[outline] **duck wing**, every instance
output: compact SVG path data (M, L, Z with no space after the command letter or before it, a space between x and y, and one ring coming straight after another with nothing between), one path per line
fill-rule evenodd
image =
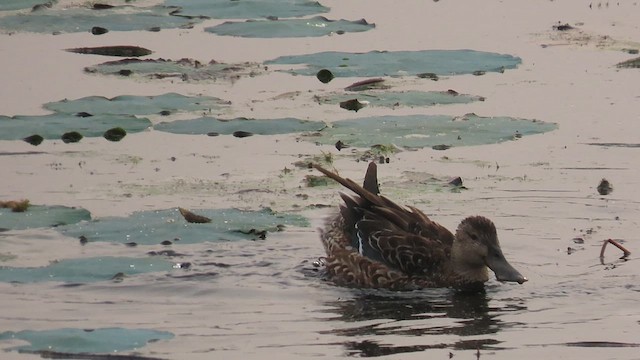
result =
M363 256L384 264L410 275L424 275L438 272L445 261L449 260L451 247L454 238L453 234L445 228L429 219L423 212L413 207L404 208L383 196L379 195L376 166L373 162L369 164L363 187L349 179L346 179L317 165L314 168L346 187L359 196L340 195L345 201L340 210L344 223L346 237L351 240L351 245Z

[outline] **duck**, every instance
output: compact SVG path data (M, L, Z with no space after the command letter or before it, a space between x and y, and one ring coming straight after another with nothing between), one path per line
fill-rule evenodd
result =
M412 206L400 206L380 193L377 176L377 164L371 161L368 166L362 187L351 179L345 178L316 164L312 164L313 168L356 194L351 196L341 191L342 202L336 214L327 218L323 228L319 229L320 237L327 256L321 259L327 276L335 285L358 288L374 288L405 291L428 288L452 288L466 290L484 289L484 285L489 279L489 269L493 272L498 281L522 284L528 280L507 261L501 249L494 223L486 217L477 215L467 217L460 222L454 234L441 225L433 221L422 211Z

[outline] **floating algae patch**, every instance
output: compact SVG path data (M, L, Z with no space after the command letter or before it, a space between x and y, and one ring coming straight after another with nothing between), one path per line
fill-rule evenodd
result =
M445 75L470 74L478 71L491 72L501 72L507 69L514 69L521 63L521 59L511 55L469 50L425 50L421 51L374 51L366 53L324 52L304 55L284 56L266 62L266 64L287 65L305 65L304 67L286 70L294 74L314 76L322 69L329 69L335 76L352 77L403 76L430 73L440 76Z
M113 257L94 257L92 258L84 258L68 259L57 261L45 267L30 267L26 268L12 267L0 267L0 282L25 283L45 282L52 281L77 284L111 280L116 276L125 276L151 272L170 271L175 264L157 257L139 258Z
M0 22L0 29L7 31L44 33L63 33L88 32L95 27L99 27L114 31L132 31L189 27L201 21L201 19L191 19L184 17L171 16L175 9L162 6L140 7L125 5L102 9L81 4L74 7L63 6L41 7L36 11L4 16Z
M10 117L0 115L0 140L17 140L26 138L36 134L46 139L59 139L64 134L75 131L86 137L94 137L103 136L104 132L112 128L119 127L126 130L128 133L139 132L146 129L151 126L151 122L145 118L140 118L130 115L114 115L108 114L85 117L73 114L61 113L36 116L23 116L21 115Z
M369 147L378 144L392 144L399 147L410 148L420 148L429 147L446 148L454 146L465 146L497 143L518 138L522 136L547 132L557 128L556 124L538 121L505 117L481 117L473 114L469 114L462 117L455 117L439 115L380 116L337 121L321 131L319 136L315 136L309 140L326 144L334 144L339 141L350 146Z
M484 100L482 97L462 94L458 94L452 91L445 91L441 92L435 91L428 92L418 91L362 91L355 93L351 93L347 92L330 94L326 96L316 97L320 103L337 104L350 100L356 99L360 102L366 102L369 106L380 107L388 107L390 108L399 106L412 107L420 107L431 106L439 104L461 104Z
M30 205L26 211L22 212L14 212L8 208L0 208L0 230L20 230L34 228L54 227L63 225L74 224L84 220L91 220L91 215L89 211L81 208L77 208L61 206Z
M621 62L616 65L619 68L640 68L640 57L636 58L635 58Z
M243 0L239 1L219 0L164 0L165 6L174 6L178 7L175 13L185 16L202 16L219 19L243 19L266 18L291 17L298 17L327 12L330 10L318 2L310 0Z
M115 328L82 329L72 328L64 328L34 331L36 330L10 331L0 333L0 340L22 340L30 344L12 347L7 349L21 352L50 354L60 353L73 354L73 356L61 356L55 358L93 359L120 358L121 355L113 355L125 351L139 349L143 347L148 343L160 340L169 340L175 336L170 332L146 329ZM96 353L110 354L100 358ZM82 357L77 356L81 354L86 354Z
M263 119L259 120L255 119L238 118L229 120L224 120L208 117L203 117L190 120L182 120L170 122L164 122L154 126L154 130L168 132L178 134L186 134L229 135L241 132L263 135L270 135L312 131L317 131L323 129L326 125L325 123L312 121L301 120L293 118L269 119Z
M126 95L109 98L98 96L91 96L73 100L64 100L56 102L47 103L43 107L48 110L60 113L75 114L81 113L95 115L146 115L164 113L206 111L213 109L218 109L227 105L224 101L215 97L203 96L187 96L175 93L167 93L162 95L152 96L138 96Z
M141 245L156 245L166 241L180 243L192 243L239 240L263 238L266 232L281 230L283 225L308 226L308 221L303 216L276 213L268 209L257 211L245 211L234 209L210 209L194 210L198 215L205 216L213 221L206 223L188 223L176 209L137 212L127 217L109 217L58 228L60 232L67 236L76 237L84 236L89 242L96 241L123 243L135 243Z
M228 22L215 26L205 28L205 31L219 35L232 36L255 38L280 38L303 37L318 37L333 34L342 34L350 32L361 32L373 29L376 25L367 23L364 19L356 21L340 20L330 20L322 16L317 16L309 19L279 19L257 20L249 20L242 22Z
M107 75L116 75L124 77L129 77L138 76L150 79L163 79L168 78L175 79L179 79L183 81L206 81L229 80L236 80L242 77L251 77L260 75L266 72L264 66L260 64L247 62L239 64L232 64L220 63L212 60L208 63L202 63L196 60L190 59L171 60L163 59L146 59L144 60L132 58L106 62L93 66L85 67L84 71L88 73Z
M57 0L48 0L50 1L44 0L3 0L0 3L0 11L18 10L25 9L30 9L37 5L48 6L45 4L52 4L57 3Z

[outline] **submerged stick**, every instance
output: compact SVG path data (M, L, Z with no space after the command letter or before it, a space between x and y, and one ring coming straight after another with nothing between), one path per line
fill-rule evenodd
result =
M627 257L632 253L628 250L618 242L612 239L608 239L603 242L603 243L600 254L600 259L603 260L604 258L604 253L607 245L610 243L612 244L621 250L624 254L622 258L626 258Z

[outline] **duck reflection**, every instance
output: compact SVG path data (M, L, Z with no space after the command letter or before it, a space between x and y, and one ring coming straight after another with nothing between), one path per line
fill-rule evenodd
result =
M471 292L459 292L446 289L433 289L408 293L363 291L356 294L354 298L340 300L324 303L330 308L325 312L337 314L327 320L344 323L332 330L323 332L348 338L343 343L349 355L368 357L437 349L465 350L488 349L496 350L501 348L494 336L485 338L464 339L464 337L494 334L507 327L516 325L499 320L501 314L512 311L519 311L526 308L518 305L490 306L490 299L485 291ZM393 339L398 340L397 336L403 336L400 344L392 344ZM430 336L414 341L411 337L415 337L428 334ZM406 342L420 342L415 345L407 345Z

